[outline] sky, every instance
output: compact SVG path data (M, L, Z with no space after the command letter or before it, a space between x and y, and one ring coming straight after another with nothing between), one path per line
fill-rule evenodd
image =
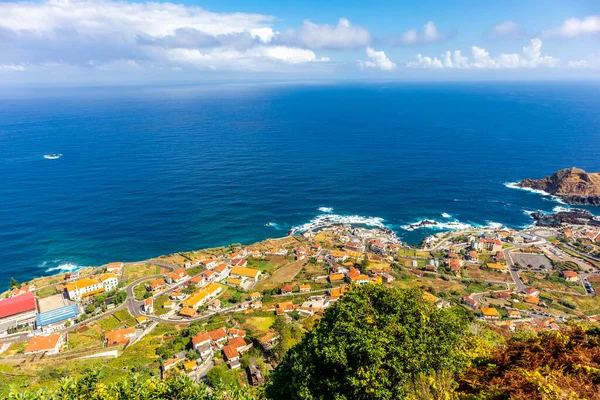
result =
M438 81L453 80L558 80L600 79L600 0L465 1L461 0L382 1L328 0L277 1L255 0L181 0L173 2L82 0L0 1L0 85L64 85L175 82L311 81L330 80Z

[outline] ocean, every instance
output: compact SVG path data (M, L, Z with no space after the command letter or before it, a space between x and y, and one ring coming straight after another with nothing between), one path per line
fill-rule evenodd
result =
M528 177L539 178L566 167L574 166L600 172L600 85L596 83L499 83L238 84L156 87L121 87L0 90L0 267L6 286L11 276L20 281L88 265L99 265L112 261L133 261L180 251L238 243L248 244L270 237L278 237L323 215L389 226L404 241L415 245L428 235L444 229L470 226L526 227L532 223L528 213L539 210L549 212L564 205L552 197L510 187L510 183ZM440 222L437 228L412 229L407 225L427 219ZM62 157L53 161L42 157L48 153L62 153Z

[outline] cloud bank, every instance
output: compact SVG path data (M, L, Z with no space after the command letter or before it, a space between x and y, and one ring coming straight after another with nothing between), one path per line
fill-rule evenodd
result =
M447 51L439 57L424 56L418 53L416 61L407 63L407 67L424 68L475 68L480 69L503 68L525 68L554 67L560 64L560 59L549 56L545 56L541 54L542 43L542 39L536 38L530 41L529 45L523 47L521 53L517 53L507 54L503 53L493 58L486 49L476 46L472 46L471 51L471 58L462 55L460 50L456 50L452 52Z
M320 57L301 43L310 42L309 38L296 45L275 42L278 35L271 25L275 18L268 15L244 13L213 13L198 7L166 3L131 3L108 0L48 0L40 2L0 3L0 64L6 69L26 69L47 67L52 64L82 67L105 68L143 66L157 68L189 68L209 70L271 70L284 69L289 65L328 62L328 57ZM357 30L347 21L341 21L336 30L312 48L319 48L336 44L335 37Z

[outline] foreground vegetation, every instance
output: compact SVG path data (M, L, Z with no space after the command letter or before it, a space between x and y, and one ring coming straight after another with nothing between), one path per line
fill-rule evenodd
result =
M300 400L399 399L423 400L428 399L518 399L539 400L562 399L600 399L600 327L596 324L571 325L560 331L518 331L513 334L473 319L472 313L459 306L442 310L423 298L422 292L416 289L387 288L379 285L367 285L350 291L304 332L286 329L282 318L275 318L272 326L282 335L282 345L275 348L272 355L280 364L268 377L264 387L254 388L242 385L230 376L225 366L212 369L223 373L209 375L208 385L195 383L183 375L165 380L146 374L129 373L123 368L108 369L86 374L78 378L63 378L50 388L40 389L15 386L5 398L12 399L227 399L231 400L276 399ZM131 348L150 354L136 354L141 361L148 362L186 348L190 337L201 328L198 324L182 329L159 329ZM163 345L152 352L150 342L159 339ZM174 337L173 341L163 341L166 336ZM274 320L265 316L259 322Z

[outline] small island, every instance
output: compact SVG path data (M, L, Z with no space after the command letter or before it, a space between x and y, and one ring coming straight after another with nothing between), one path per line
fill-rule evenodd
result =
M589 173L579 168L574 167L561 170L550 176L540 179L533 179L527 178L518 183L518 187L540 190L559 197L568 204L575 205L585 205L600 206L600 173Z

